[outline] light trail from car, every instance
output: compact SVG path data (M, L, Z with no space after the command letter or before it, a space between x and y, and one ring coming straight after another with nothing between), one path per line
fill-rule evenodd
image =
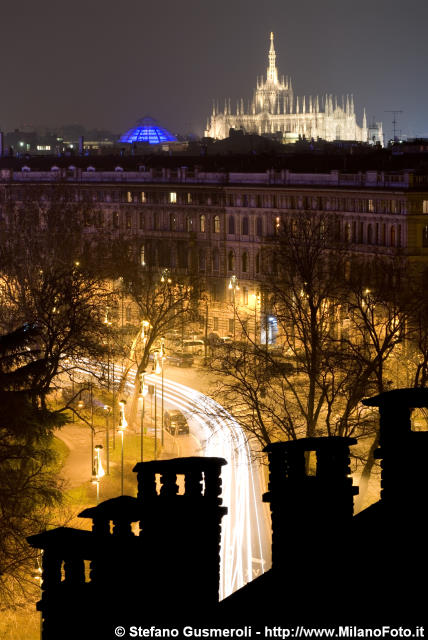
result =
M270 529L264 505L261 500L261 486L259 470L253 460L250 447L244 433L236 420L216 401L200 392L164 377L164 402L180 409L186 415L193 435L197 437L201 444L199 454L225 458L229 463L222 468L222 494L223 504L228 507L228 513L223 519L222 530L220 599L223 599L269 568L270 564ZM155 384L158 397L161 392L161 382L156 374L148 374L145 379L146 384Z

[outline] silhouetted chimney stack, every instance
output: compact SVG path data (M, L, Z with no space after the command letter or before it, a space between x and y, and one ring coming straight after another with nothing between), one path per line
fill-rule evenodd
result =
M324 549L324 553L328 552L328 545L333 544L336 549L342 533L350 525L353 515L353 496L358 493L358 487L353 487L350 475L349 446L358 442L353 438L335 436L322 438L308 438L285 442L274 443L265 448L269 459L269 491L263 495L263 501L270 503L272 519L272 564L274 570L287 568L300 551ZM328 539L334 531L334 541Z

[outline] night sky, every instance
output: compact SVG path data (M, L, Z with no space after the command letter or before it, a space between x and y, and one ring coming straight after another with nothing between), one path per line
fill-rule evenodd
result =
M274 31L279 75L291 75L295 95L338 94L353 93L360 125L364 105L369 119L383 120L387 137L392 135L392 115L385 110L403 109L398 119L398 131L409 136L428 135L428 36L428 2L424 0L300 0L293 2L282 0L158 0L149 3L144 0L25 0L6 2L1 7L0 59L2 83L0 103L0 128L5 132L25 125L53 127L72 123L122 133L144 115L151 115L174 132L202 134L214 97L224 106L224 97L230 97L234 109L238 98L251 99L257 76L266 74L269 33Z

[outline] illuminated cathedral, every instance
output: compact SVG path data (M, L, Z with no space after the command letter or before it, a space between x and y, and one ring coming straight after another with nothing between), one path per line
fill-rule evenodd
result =
M291 79L287 76L279 78L276 63L273 32L271 35L266 79L258 78L252 101L244 108L243 98L236 104L236 112L232 113L230 100L226 100L222 111L215 103L205 131L205 136L217 139L223 139L229 136L230 128L239 129L250 134L279 134L284 142L293 141L299 138L314 139L320 138L327 141L342 140L377 143L383 144L382 123L375 123L368 126L365 111L363 115L362 126L358 125L355 112L353 96L348 95L340 100L328 93L322 96L294 97Z

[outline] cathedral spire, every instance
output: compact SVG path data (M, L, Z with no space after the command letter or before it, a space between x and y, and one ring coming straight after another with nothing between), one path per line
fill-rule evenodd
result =
M276 65L276 55L274 47L274 36L272 31L270 37L270 46L268 58L269 60L269 65L267 71L267 82L270 82L274 84L278 84L278 75Z

